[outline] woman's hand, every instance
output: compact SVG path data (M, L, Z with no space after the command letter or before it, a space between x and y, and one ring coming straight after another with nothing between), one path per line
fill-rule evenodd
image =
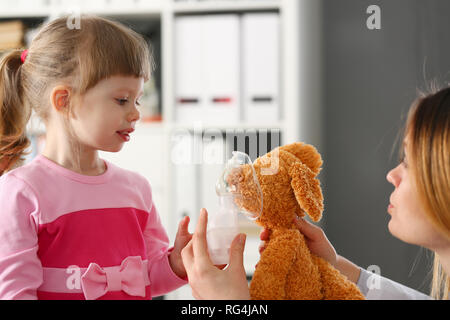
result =
M320 257L326 260L336 268L337 265L338 256L334 248L327 238L324 232L320 227L316 226L302 218L295 218L295 223L300 232L304 235L307 245L311 252ZM267 229L263 229L260 234L260 238L263 242L259 245L259 250L261 254L263 252L266 246L265 242L270 238L270 231Z
M182 249L187 245L192 238L192 234L189 233L188 228L189 222L190 220L188 216L186 216L180 221L174 244L173 250L169 256L169 262L171 267L173 271L178 277L182 278L186 278L187 274L182 260L181 253Z
M181 253L192 291L193 296L197 299L212 299L230 300L235 299L246 300L250 298L247 280L245 270L243 264L243 253L246 239L245 234L239 234L233 241L230 250L230 263L225 270L221 270L217 267L213 265L209 256L206 237L207 223L207 212L203 208L200 213L198 224L191 240Z
M337 254L334 248L327 238L324 232L320 227L316 226L302 218L295 218L295 224L304 237L307 245L311 252L327 261L349 279L355 283L358 281L360 273L360 268L349 260ZM265 241L270 238L270 231L266 229L263 229L260 234L260 239L263 241L259 247L260 254L262 253L266 246Z

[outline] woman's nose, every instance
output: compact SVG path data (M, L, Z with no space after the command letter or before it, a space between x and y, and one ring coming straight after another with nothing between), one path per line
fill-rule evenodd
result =
M394 185L396 187L399 185L400 181L400 177L398 172L399 166L397 166L397 167L389 171L386 177L387 181Z

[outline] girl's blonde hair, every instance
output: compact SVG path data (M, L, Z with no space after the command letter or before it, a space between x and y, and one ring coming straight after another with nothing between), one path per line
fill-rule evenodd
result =
M411 170L419 195L419 199L425 210L427 216L436 229L440 233L450 241L450 119L450 87L427 95L423 95L417 99L409 111L405 129L405 135L408 139L407 149L410 156L408 160L411 164L407 167ZM449 276L442 267L439 256L435 253L431 294L435 299L448 299L449 285Z
M68 120L73 108L73 102L103 79L116 75L142 77L147 81L151 75L152 69L154 65L148 44L141 35L119 23L100 17L83 15L79 19L79 29L69 27L68 22L69 17L62 17L52 21L43 26L31 43L25 62L21 61L22 50L14 50L4 55L0 61L0 165L4 165L3 171L7 171L21 164L30 142L27 136L26 127L33 109L44 123L48 122L50 111L49 99L44 99L50 94L49 90L54 84L62 82L69 85L71 89L70 104L65 115L67 131L73 135ZM77 146L73 144L71 149L77 154L75 150Z

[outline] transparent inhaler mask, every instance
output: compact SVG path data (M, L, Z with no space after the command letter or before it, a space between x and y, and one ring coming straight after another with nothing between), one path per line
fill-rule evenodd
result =
M260 216L263 206L263 201L261 188L259 184L255 170L248 155L242 152L234 151L232 158L228 160L224 169L216 184L216 192L218 196L219 208L218 212L209 212L208 219L207 238L209 254L212 261L215 265L229 264L229 253L231 244L233 240L239 232L238 219L239 212L251 220L255 220Z

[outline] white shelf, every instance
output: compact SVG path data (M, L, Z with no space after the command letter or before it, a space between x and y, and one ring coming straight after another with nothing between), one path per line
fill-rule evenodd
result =
M141 171L155 186L157 205L172 242L176 232L178 219L175 215L174 182L174 166L170 162L172 135L178 130L194 131L197 127L190 123L180 123L173 121L175 117L174 62L174 23L177 16L212 13L241 13L259 11L275 11L279 13L280 21L280 102L282 110L280 120L262 123L257 121L246 122L242 121L231 124L210 125L206 123L200 125L202 130L218 129L222 131L231 130L280 130L283 144L300 141L321 145L317 133L320 129L319 117L320 113L320 41L313 36L320 26L319 13L320 1L292 0L240 0L188 1L158 0L34 0L0 0L0 18L42 18L69 13L77 8L82 13L95 14L139 21L154 20L160 24L161 40L160 54L163 58L159 67L161 72L162 122L137 122L135 139L123 149L144 154L147 158L137 159L133 155L120 153L108 156L131 170ZM259 255L246 255L246 269L250 271ZM43 133L43 125L32 128L37 133ZM186 299L185 295L173 294L168 297ZM252 247L258 246L252 242Z
M175 14L188 14L218 12L240 12L270 10L278 10L281 8L282 0L247 0L241 1L237 0L209 1L181 1L159 0L75 0L68 1L66 0L35 0L30 2L30 0L0 0L0 18L21 17L43 17L50 16L54 14L69 13L77 11L88 14L109 15L156 15L161 14L164 10L169 9Z
M88 14L109 15L151 15L160 14L164 8L169 2L165 0L75 0L13 0L0 0L0 18L12 18L45 17L64 14L70 14L79 12Z
M277 0L245 1L231 0L225 1L178 1L174 3L173 8L174 13L178 14L191 13L219 12L245 12L255 10L279 10L281 5L281 1Z
M250 130L254 129L257 130L261 130L268 129L266 130L283 129L285 126L285 124L281 122L267 123L246 123L231 125L222 125L218 126L214 125L201 125L189 124L171 123L163 121L161 122L138 122L136 125L136 129L159 131L168 130L175 130L179 129L188 130L198 130L199 128L204 131L205 130L217 129L222 131L229 130L239 129Z
M217 126L213 125L204 124L197 126L194 124L182 124L174 123L176 124L171 124L171 128L176 129L195 130L193 129L200 128L206 130L217 129L221 130L236 129L242 129L249 130L253 129L258 130L269 129L267 130L276 129L283 129L285 125L281 122L275 122L273 123L265 123L267 124L259 123L253 123L255 124L245 123L232 125L230 124Z
M0 18L20 18L41 17L45 17L49 15L52 7L51 0L38 0L34 1L20 0L16 0L12 1L8 0L0 0Z
M167 123L163 122L164 121L158 122L146 122L138 121L136 124L135 128L136 130L140 129L145 130L162 131L167 127Z

